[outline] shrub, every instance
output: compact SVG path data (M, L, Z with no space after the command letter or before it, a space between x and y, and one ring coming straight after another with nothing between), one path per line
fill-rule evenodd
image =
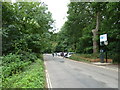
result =
M120 59L120 54L118 53L114 53L113 57L112 55L113 63L117 63L115 62L120 63L119 57Z
M33 61L37 59L37 58L36 54L31 52L21 51L21 50L17 53L20 55L20 59L23 61L28 61L35 62Z
M3 57L2 62L3 60L2 64L2 68L3 72L2 71L3 75L4 79L5 78L13 75L14 74L21 72L25 66L31 63L30 61L28 62L21 61L20 56L15 54L10 53L10 54Z
M34 60L36 61L32 64L26 67L24 71L19 74L14 75L10 77L5 78L2 85L3 85L3 88L45 88L45 78L44 65L43 61L42 61L38 59L39 60Z

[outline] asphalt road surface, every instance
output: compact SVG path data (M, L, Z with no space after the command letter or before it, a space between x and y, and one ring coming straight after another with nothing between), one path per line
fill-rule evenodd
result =
M44 54L44 59L47 72L47 79L49 82L47 83L50 83L49 88L118 88L118 71L106 68L102 68L104 67L94 65L81 62L78 62L74 61L58 56L54 56L54 57L50 54Z

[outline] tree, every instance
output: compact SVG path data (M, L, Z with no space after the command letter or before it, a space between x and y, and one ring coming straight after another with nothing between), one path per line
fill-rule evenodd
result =
M120 37L119 32L120 34L119 25L119 13L120 15L119 9L120 3L116 2L87 2L89 3L81 2L71 2L68 6L68 20L66 21L58 34L59 40L57 48L62 48L64 47L71 51L82 53L98 53L98 51L100 47L99 42L99 37L97 37L101 34L107 33L108 35L108 42L110 42L107 47L108 49L109 58L113 58L114 62L118 60L120 48L118 47L120 44L118 41L119 41ZM91 31L92 29L93 33Z
M98 32L100 31L99 26L100 28L100 19L102 15L102 11L104 11L104 9L107 3L105 2L106 3L102 2L101 3L99 2L95 2L90 4L91 8L91 12L94 13L91 15L95 14L96 18L95 16L96 20L96 28L92 30L93 36L93 53L98 53L98 45L99 47L98 42Z
M48 38L47 36L50 32L49 33L49 29L52 29L51 25L53 22L52 17L51 19L51 14L48 10L46 6L41 3L33 2L20 2L12 4L13 3L6 3L4 2L2 6L3 10L3 18L2 16L3 22L3 54L8 54L9 52L18 53L21 51L25 51L27 52L31 51L36 53L40 52L39 53L45 52L44 51L48 44L46 42Z

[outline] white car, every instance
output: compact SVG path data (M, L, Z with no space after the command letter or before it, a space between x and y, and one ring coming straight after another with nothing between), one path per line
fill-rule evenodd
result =
M64 56L67 58L68 58L73 54L75 53L73 52L68 52L68 54Z
M60 52L56 54L59 56L61 56L61 52Z

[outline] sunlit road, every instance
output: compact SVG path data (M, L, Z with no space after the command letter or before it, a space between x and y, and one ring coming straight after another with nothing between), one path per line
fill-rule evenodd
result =
M99 67L101 66L97 66L90 64L83 63L81 62L77 62L60 57L56 56L54 57L53 58L51 54L44 54L44 58L46 69L48 73L49 77L49 83L51 83L51 88L118 88L118 72L114 70L103 68Z

